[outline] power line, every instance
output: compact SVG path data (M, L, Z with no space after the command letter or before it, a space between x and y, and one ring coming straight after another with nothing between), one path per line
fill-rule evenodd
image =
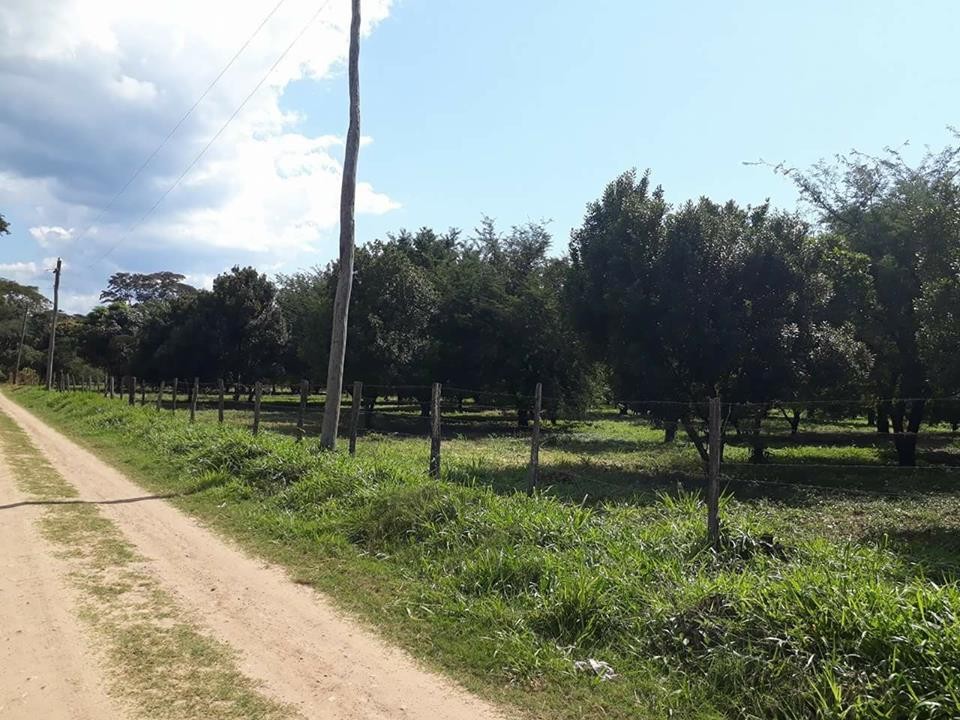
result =
M266 81L273 72L315 21L326 7L330 0L322 4L271 66L261 79L211 138L177 178L160 196L154 204L136 221L130 226L121 238L97 259L98 262L110 255L119 245L123 243L180 183L195 166Z
M166 145L173 136L194 111L260 32L266 24L287 0L280 0L273 8L261 21L254 31L245 41L196 100L180 118L163 139L134 172L103 208L93 221L77 238L78 243L100 221L113 205Z

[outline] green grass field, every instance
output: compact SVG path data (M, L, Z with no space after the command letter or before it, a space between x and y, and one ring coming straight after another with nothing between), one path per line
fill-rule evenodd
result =
M506 419L499 435L456 434L443 443L443 480L426 478L428 442L424 437L370 432L361 438L356 457L319 452L310 436L303 444L274 431L251 437L246 410L230 410L222 428L207 406L191 426L184 413L134 407L87 393L52 393L20 388L10 396L117 464L152 490L180 493L175 502L263 556L288 566L297 580L323 590L419 656L482 694L543 718L810 718L944 718L960 716L960 590L955 582L960 561L960 473L953 470L958 444L941 428L921 454L920 469L893 467L890 447L874 441L864 421L822 423L801 429L813 437L845 431L850 443L770 445L768 463L750 466L746 444L732 443L725 454L722 549L706 547L699 458L688 442L662 443L662 431L641 420L606 413L548 428L542 454L544 493L531 499L523 494L529 439ZM261 427L290 431L297 411L272 400ZM574 670L574 662L590 658L610 663L618 677L607 682ZM307 430L313 436L320 414L313 408Z

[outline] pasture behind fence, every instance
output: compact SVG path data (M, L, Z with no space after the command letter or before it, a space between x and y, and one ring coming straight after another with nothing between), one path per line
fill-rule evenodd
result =
M542 453L583 445L583 486L602 482L602 474L590 460L592 446L604 447L604 439L583 440L571 435L570 427L599 416L601 423L635 423L662 431L664 452L678 441L695 447L698 459L681 471L662 473L706 490L708 535L713 542L720 540L720 498L722 493L747 494L781 487L783 491L846 492L852 495L895 496L914 491L918 477L935 477L943 485L951 485L960 466L956 430L960 401L956 398L924 398L931 411L931 426L924 433L896 430L892 433L872 432L877 421L862 401L824 400L729 404L716 397L699 402L612 399L589 412L585 421L557 416L564 398L545 396L539 382L529 395L431 384L379 385L354 382L341 400L351 411L343 414L339 434L347 439L349 452L354 455L366 435L428 438L426 470L432 478L443 476L443 450L446 440L505 436L528 443L528 458L524 472L526 492L532 496L543 490ZM189 421L246 424L254 435L265 429L292 435L299 441L318 434L327 393L306 379L297 384L212 382L126 378L73 378L61 372L56 387L61 391L93 391L134 405L138 387L141 407L155 393L155 409L175 413L186 405ZM893 464L909 445L920 448L918 465L909 468ZM580 472L576 467L554 472L548 463L551 487ZM902 429L903 417L890 420ZM545 424L544 407L551 408Z

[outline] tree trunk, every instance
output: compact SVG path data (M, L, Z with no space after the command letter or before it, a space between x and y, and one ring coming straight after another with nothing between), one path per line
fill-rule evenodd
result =
M892 419L894 430L894 444L898 459L898 464L903 467L916 467L916 452L918 435L924 412L925 400L910 400L908 409L906 401L899 401L893 405Z
M675 441L678 428L678 422L674 420L664 422L664 443L667 444Z
M798 435L798 431L801 418L802 412L803 411L795 409L792 411L792 415L789 421L791 429L791 437L795 437Z
M530 418L530 411L526 408L518 408L518 416L517 423L519 428L524 428L528 426Z
M751 434L751 444L752 446L750 460L751 464L760 464L765 462L765 456L763 444L761 440L761 431L764 412L760 410L753 420L753 426Z
M360 0L352 0L352 13L348 65L349 96L349 123L345 151L340 203L340 253L337 285L333 313L332 331L326 388L327 392L321 434L321 447L330 450L335 449L340 411L348 322L348 315L353 273L355 242L355 222L354 218L357 168L360 133L359 68Z
M892 403L888 400L887 401L878 402L876 410L876 428L878 433L889 433L890 429L890 419Z

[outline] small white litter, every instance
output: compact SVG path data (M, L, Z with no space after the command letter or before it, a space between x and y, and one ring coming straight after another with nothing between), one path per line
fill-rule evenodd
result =
M579 672L591 673L598 677L602 681L612 680L617 677L615 671L608 663L591 658L585 660L573 661L574 669Z

